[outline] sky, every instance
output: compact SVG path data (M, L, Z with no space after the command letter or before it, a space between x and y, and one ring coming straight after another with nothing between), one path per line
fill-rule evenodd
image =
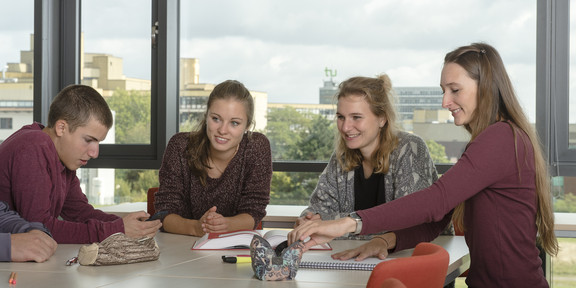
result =
M536 0L481 1L461 0L355 0L297 0L285 1L263 0L222 0L200 1L181 0L180 57L199 58L201 83L219 83L227 79L235 79L244 83L249 89L268 93L268 101L275 103L318 103L318 90L328 78L325 73L326 67L337 73L332 79L338 83L352 76L375 76L382 73L388 73L395 87L418 86L438 86L444 55L457 47L475 42L485 42L494 46L501 54L521 103L533 122L535 111L536 47ZM127 77L150 79L150 6L141 0L88 0L83 2L82 29L85 41L85 52L112 54L124 60L124 73ZM34 1L12 1L10 12L5 9L0 10L0 36L3 40L0 46L0 69L7 62L18 62L20 50L27 50L34 20L28 11ZM576 115L576 99L571 108Z

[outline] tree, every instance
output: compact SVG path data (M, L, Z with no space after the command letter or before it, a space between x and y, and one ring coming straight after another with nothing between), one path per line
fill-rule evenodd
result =
M320 160L328 161L334 149L333 145L336 133L333 120L331 121L320 115L316 115L310 123L310 128L302 131L299 141L293 146L289 147L289 159L300 160Z
M115 122L116 144L150 144L151 100L150 91L136 91L116 90L113 96L109 97L107 100L111 110L115 111ZM155 170L143 170L131 169L129 170L115 169L115 194L116 202L137 202L146 201L148 188L158 186L158 172Z
M333 150L335 131L333 122L320 115L301 113L291 107L280 109L273 109L268 116L268 124L266 128L266 134L271 143L274 159L293 160L314 160L323 161L328 160ZM315 187L318 180L318 173L293 172L275 172L272 179L271 190L271 204L307 205L311 193Z
M559 199L555 200L554 207L554 211L556 212L575 213L576 211L576 195L567 193L566 195L565 193L564 199Z
M151 118L150 114L151 108L151 97L149 91L120 90L116 90L113 96L109 97L107 100L111 110L115 111L115 116L116 144L150 144L150 126Z
M272 153L272 158L276 160L284 160L289 159L288 154L291 148L295 146L300 139L301 135L300 131L307 130L310 120L301 113L292 107L284 107L286 108L270 109L270 110L267 116L267 126L265 130L265 134L270 141Z
M428 148L429 152L432 159L435 164L444 163L450 163L450 161L447 156L445 151L445 147L443 145L439 144L433 140L427 140L425 141Z

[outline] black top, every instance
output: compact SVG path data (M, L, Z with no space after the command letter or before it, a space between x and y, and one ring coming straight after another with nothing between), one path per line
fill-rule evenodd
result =
M363 168L364 167L360 166L355 169L354 180L354 193L355 197L354 208L355 211L371 208L378 205L382 204L386 202L385 197L385 187L384 183L385 179L384 174L378 173L373 173L367 180L364 176Z

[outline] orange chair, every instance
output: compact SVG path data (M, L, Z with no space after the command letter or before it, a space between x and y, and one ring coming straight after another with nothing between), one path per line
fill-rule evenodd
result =
M385 279L382 283L381 288L407 288L401 281L395 278L387 278L389 279Z
M394 287L403 287L401 286L383 286L385 280L391 278L395 278L401 282L406 288L443 288L445 281L449 263L449 253L442 247L433 243L423 242L416 246L411 257L394 259L389 261L382 262L375 267L370 276L367 286L369 288Z
M147 213L151 215L154 215L155 211L154 204L154 196L156 192L157 192L159 188L157 187L152 187L151 189L150 187L147 193Z

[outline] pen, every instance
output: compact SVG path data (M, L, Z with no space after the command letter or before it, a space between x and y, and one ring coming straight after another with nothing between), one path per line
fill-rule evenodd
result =
M12 272L9 279L9 284L16 284L16 280L17 274L16 272Z
M78 257L74 257L72 258L68 260L67 260L66 264L67 266L71 266L73 264L78 262Z
M251 259L250 255L239 255L229 256L224 255L222 258L223 262L228 263L251 263Z

